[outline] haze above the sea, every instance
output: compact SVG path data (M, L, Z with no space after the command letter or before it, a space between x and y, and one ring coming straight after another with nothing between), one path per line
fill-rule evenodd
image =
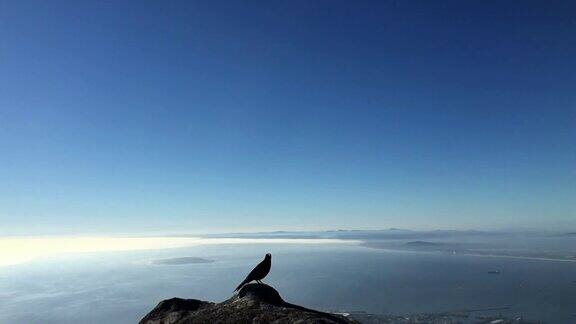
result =
M227 244L322 244L353 243L353 241L336 239L284 238L212 238L190 237L124 237L102 236L57 236L53 237L10 237L0 238L0 266L14 265L52 256L69 255L88 253L168 249L204 245Z

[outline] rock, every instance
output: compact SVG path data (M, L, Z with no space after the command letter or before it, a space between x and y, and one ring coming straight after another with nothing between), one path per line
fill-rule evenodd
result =
M284 302L277 290L270 286L265 284L249 284L242 287L238 293L238 298L247 298L267 303L272 305L279 306L283 304Z
M143 324L185 324L208 323L247 323L260 324L269 323L286 324L290 323L307 324L341 324L358 323L342 316L318 311L285 302L275 288L264 284L248 284L241 288L238 294L221 303L214 303L193 299L172 298L161 302L138 323Z

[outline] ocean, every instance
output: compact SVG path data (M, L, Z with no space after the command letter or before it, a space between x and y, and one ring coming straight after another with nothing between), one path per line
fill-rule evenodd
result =
M377 314L403 314L450 311L463 309L508 308L498 312L551 323L576 323L576 262L423 252L386 250L366 247L354 242L334 241L322 244L318 241L262 240L252 239L241 243L227 242L151 250L88 252L46 256L27 262L0 267L0 323L18 324L83 323L135 323L163 299L174 297L192 298L218 302L230 298L236 286L267 252L272 252L272 270L264 281L277 289L286 301L326 311L349 312L361 311Z

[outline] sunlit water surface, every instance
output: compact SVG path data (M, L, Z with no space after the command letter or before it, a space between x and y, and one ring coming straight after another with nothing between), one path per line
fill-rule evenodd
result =
M21 258L11 252L13 260L0 267L0 323L135 323L162 299L174 297L195 298L213 301L221 301L230 297L234 288L267 251L273 253L273 268L265 281L277 288L287 301L319 309L337 311L363 311L386 314L399 314L510 306L509 313L554 323L576 323L576 263L427 253L394 252L362 247L354 242L305 240L205 240L189 238L166 238L150 242L107 241L96 250L87 240L70 248L71 241L52 243L56 246L70 246L63 250L54 246L41 252L30 246L21 249L36 252ZM156 265L153 260L182 257L203 258L214 262L172 265ZM493 270L502 271L498 276L487 273Z

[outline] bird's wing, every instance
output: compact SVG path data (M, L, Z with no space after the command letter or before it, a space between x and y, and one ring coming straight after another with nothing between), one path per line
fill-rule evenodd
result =
M249 277L253 278L251 280L259 279L259 277L265 266L265 261L261 261L258 265L256 265L254 269L249 273L248 277Z
M262 261L254 268L238 286L235 290L236 291L246 284L258 278L259 271L260 273L263 266L263 261Z

